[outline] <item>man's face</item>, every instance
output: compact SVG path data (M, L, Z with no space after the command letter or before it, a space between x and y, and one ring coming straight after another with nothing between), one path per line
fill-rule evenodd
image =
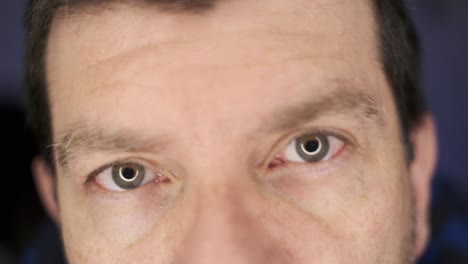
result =
M370 4L366 1L222 1L213 9L201 14L178 14L148 6L109 5L104 8L91 8L56 18L52 28L47 52L47 69L55 146L57 150L57 191L60 224L67 255L71 263L406 263L413 259L415 234L410 171L406 163L394 101L379 62L375 23Z

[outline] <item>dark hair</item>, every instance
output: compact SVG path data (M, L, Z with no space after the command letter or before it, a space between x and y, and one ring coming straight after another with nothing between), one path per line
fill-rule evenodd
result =
M398 111L403 139L408 149L408 159L412 160L412 149L409 134L411 130L418 125L427 109L419 86L420 70L420 51L418 39L413 25L401 0L371 0L372 2L377 23L379 51L382 66L391 88ZM52 141L52 124L48 97L46 72L45 67L45 54L49 31L53 19L57 12L67 7L72 7L84 5L96 5L106 3L113 0L30 0L27 15L26 78L27 94L26 111L29 124L35 135L42 153L48 162L53 166L52 148L48 147ZM141 0L139 1L127 1L132 3L157 4L160 9L174 12L191 13L198 13L209 10L217 0Z
M420 45L416 31L402 0L374 0L374 10L378 26L378 30L380 54L384 71L392 90L395 103L398 111L403 139L406 149L407 160L410 162L414 159L414 154L413 145L410 139L410 132L419 125L428 109L423 96L420 85L421 69L421 56Z

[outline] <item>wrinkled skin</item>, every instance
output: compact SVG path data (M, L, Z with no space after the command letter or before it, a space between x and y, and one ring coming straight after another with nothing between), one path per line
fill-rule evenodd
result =
M35 171L46 206L61 228L67 257L71 263L357 263L363 264L412 263L424 248L428 234L426 221L429 183L435 159L434 128L428 115L411 134L416 153L414 162L406 162L395 102L378 57L375 22L370 4L366 1L241 1L220 1L215 8L200 14L182 14L160 10L154 6L133 6L116 4L59 15L54 20L47 47L47 71L57 165L55 176L41 160L35 163ZM332 151L328 158L317 162L291 161L288 145L298 136L317 131L328 137ZM134 189L123 191L111 190L112 178L105 166L117 161L128 161L144 165L147 175L158 176Z

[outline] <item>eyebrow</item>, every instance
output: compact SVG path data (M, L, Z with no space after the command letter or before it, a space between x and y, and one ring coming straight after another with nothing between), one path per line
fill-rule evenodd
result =
M347 116L356 118L362 125L367 124L371 124L380 127L384 127L384 119L381 107L373 96L361 90L357 89L349 83L345 82L340 82L338 88L332 88L332 91L326 95L301 98L294 104L282 107L274 111L270 118L263 123L267 131L282 131L290 129L292 127L299 127L305 123L313 121L322 116L334 114L342 114Z
M115 129L98 127L94 125L87 124L86 122L80 121L69 125L66 130L58 135L56 143L50 145L53 149L56 156L57 163L66 171L71 169L72 165L77 158L77 155L80 149L90 152L94 151L109 152L126 152L128 153L160 151L165 148L168 142L168 137L162 135L158 137L145 137L138 133L138 134L130 129L121 128Z
M381 108L374 97L358 89L346 82L341 82L326 95L309 97L305 97L273 110L261 123L261 133L269 133L288 130L298 127L319 117L332 114L341 114L358 119L362 125L371 123L381 128L384 124L384 120ZM57 163L66 171L70 170L72 165L78 157L77 155L80 149L90 152L94 151L109 152L143 153L162 151L171 142L168 135L145 137L133 130L122 128L104 128L89 124L83 121L79 121L67 127L63 132L58 134L56 143L51 145L56 155Z

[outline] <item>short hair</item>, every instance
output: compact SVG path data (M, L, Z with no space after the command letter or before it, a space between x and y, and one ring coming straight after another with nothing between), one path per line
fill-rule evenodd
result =
M420 88L420 51L419 42L414 27L405 7L401 0L371 0L377 27L377 38L379 57L383 70L391 89L398 113L403 142L407 148L408 160L412 160L412 145L409 138L410 131L417 126L427 110ZM28 123L33 132L42 154L52 167L54 164L52 144L52 124L47 86L45 59L46 48L51 25L54 18L58 11L103 4L117 1L115 0L30 0L26 15L27 34L25 79L26 89L26 112ZM179 13L202 13L214 7L216 0L145 0L135 1L117 0L120 2L152 4L165 11Z

